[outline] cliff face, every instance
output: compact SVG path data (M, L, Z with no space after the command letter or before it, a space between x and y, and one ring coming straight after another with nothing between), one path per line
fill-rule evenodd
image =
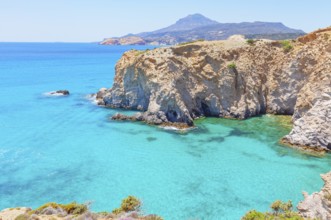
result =
M166 48L160 48L150 51L130 51L124 54L116 66L116 74L113 87L108 90L103 90L98 93L99 102L111 107L137 109L145 112L135 116L136 120L143 120L153 124L160 124L169 122L182 123L193 126L193 119L202 116L211 116L243 119L260 114L268 113L277 114L293 114L294 127L290 134L284 137L283 141L289 144L310 149L327 150L331 145L331 29L324 29L293 41L284 43L264 40L249 44L241 36L236 36L224 41L199 42Z

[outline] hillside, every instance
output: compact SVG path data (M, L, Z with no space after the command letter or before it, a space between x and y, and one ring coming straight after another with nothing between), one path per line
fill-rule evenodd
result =
M267 22L253 22L231 23L221 23L214 21L199 14L193 14L195 15L190 15L177 21L176 23L165 28L150 32L145 32L137 34L132 34L116 38L108 38L101 42L101 44L118 45L150 44L157 45L172 45L185 42L192 41L199 39L210 40L223 40L233 35L238 34L244 35L248 38L252 38L281 39L292 39L304 34L303 31L290 28L281 23ZM133 42L129 39L133 37L137 38L140 43Z

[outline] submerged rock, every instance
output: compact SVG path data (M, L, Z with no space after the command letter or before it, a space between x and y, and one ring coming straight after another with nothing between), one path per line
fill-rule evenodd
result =
M133 50L125 53L116 65L116 73L114 83L111 89L99 91L97 99L101 103L108 107L132 109L145 111L134 119L140 119L151 124L174 123L182 123L193 127L193 120L202 116L208 116L243 119L264 113L293 115L294 126L292 132L283 139L285 143L305 149L326 151L330 146L331 125L330 120L330 104L328 100L331 84L331 32L328 28L314 33L314 37L307 40L279 42L263 40L256 41L254 45L249 44L245 41L234 38L224 41L199 42L142 52Z

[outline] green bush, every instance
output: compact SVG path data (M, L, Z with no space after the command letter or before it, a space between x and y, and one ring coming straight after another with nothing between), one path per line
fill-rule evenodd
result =
M236 64L232 62L233 63L228 64L227 68L228 67L230 69L236 69L237 68Z
M274 201L271 205L272 212L266 212L264 213L253 210L249 211L246 215L242 217L242 220L266 220L264 219L271 220L304 220L304 218L299 215L299 213L292 211L293 207L292 203L290 200L287 202L283 202L279 200Z
M252 210L248 212L242 219L243 220L262 220L266 219L266 215L262 213L255 210Z
M136 211L140 209L141 204L140 200L133 196L128 196L128 197L122 200L121 207L119 208L117 208L112 211L114 214L118 214L123 212Z
M284 51L284 52L288 52L293 49L293 47L290 41L288 40L284 40L280 42L281 45Z
M51 207L55 209L61 209L65 211L69 214L74 215L80 215L86 212L88 209L87 205L83 204L79 204L75 202L74 202L67 204L60 204L53 202L49 203L47 203L41 206L35 210L34 210L29 214L38 214L44 210L46 208Z
M254 45L255 44L255 40L251 39L247 39L246 42L246 43L250 45Z

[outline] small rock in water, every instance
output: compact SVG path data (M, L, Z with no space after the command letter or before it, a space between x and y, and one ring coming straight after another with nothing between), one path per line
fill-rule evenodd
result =
M56 94L69 95L70 94L68 90L59 90L55 92Z
M70 95L69 91L67 90L56 90L58 91L53 91L46 93L46 95L53 96L66 96Z

